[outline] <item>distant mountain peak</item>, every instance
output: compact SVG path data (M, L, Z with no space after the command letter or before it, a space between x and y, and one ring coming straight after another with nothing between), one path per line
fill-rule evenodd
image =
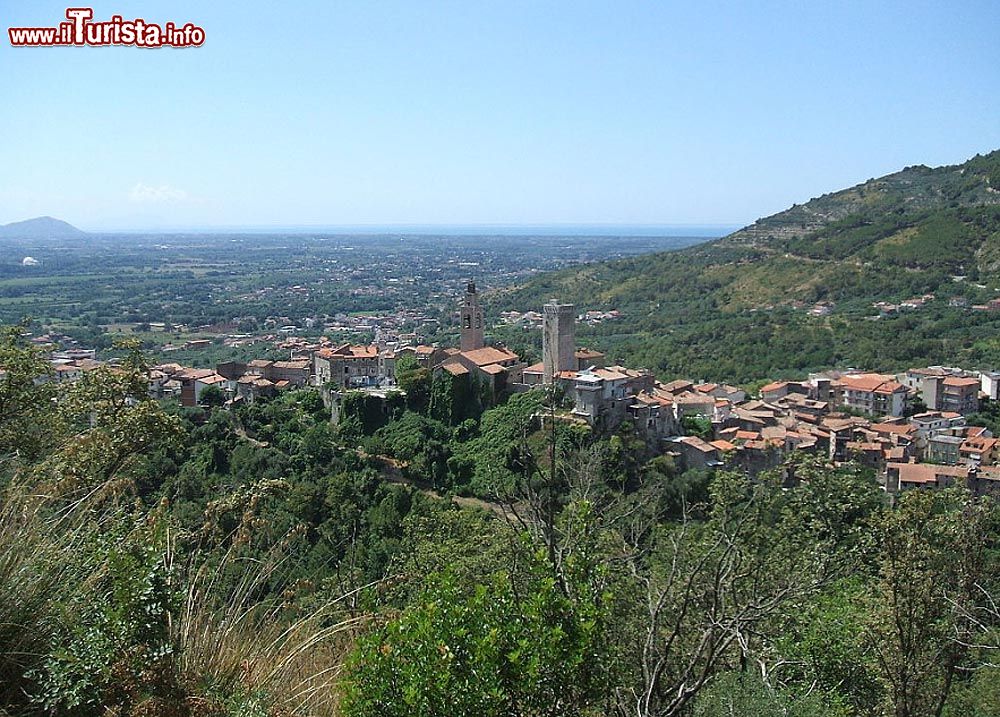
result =
M0 237L37 238L59 238L86 235L83 231L64 221L50 216L43 216L22 221L10 223L5 225L0 225Z

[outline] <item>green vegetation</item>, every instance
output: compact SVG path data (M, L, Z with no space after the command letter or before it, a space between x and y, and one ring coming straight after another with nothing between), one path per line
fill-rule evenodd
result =
M327 335L334 341L372 341L375 329L366 317L380 317L383 331L418 334L421 341L454 343L459 329L451 315L455 297L473 275L504 288L528 272L556 269L581 263L697 244L697 237L626 237L610 241L601 237L503 237L499 242L476 237L309 235L89 235L79 238L0 232L0 322L13 323L30 316L34 334L62 333L109 356L116 338L138 339L155 360L210 367L222 361L246 361L253 358L288 359L287 350L276 351L266 339L237 346L223 345L224 337L303 336ZM211 345L185 348L186 341L209 338ZM23 256L37 257L40 265L22 266Z
M799 375L822 368L855 366L892 370L930 362L989 368L1000 365L1000 346L992 339L1000 330L999 313L972 311L967 306L987 303L1000 292L1000 196L992 179L1000 170L1000 150L953 167L915 167L793 207L717 241L678 251L576 268L536 277L518 290L494 296L494 308L536 308L553 296L582 307L622 311L622 319L579 330L579 341L607 352L612 360L653 370L662 376L740 382ZM936 297L921 308L879 318L874 302L897 303L931 293ZM819 301L837 304L830 316L809 316L806 310ZM953 298L966 306L950 306Z
M1000 714L995 665L1000 654L1000 505L957 489L906 494L891 506L867 469L809 458L752 480L735 473L685 470L676 455L654 455L627 428L607 436L569 418L559 396L534 390L495 401L481 385L399 360L397 393L345 393L336 427L318 391L299 389L225 411L221 393L207 388L197 409L149 400L139 341L116 347L121 365L89 372L72 385L48 381L48 364L17 327L6 327L0 343L0 715L14 717L357 717L462 715L696 717L737 714L836 717L975 717ZM952 295L982 303L1000 287L1000 207L994 193L1000 160L997 152L954 168L915 168L801 205L709 246L542 276L497 302L534 309L552 295L593 308L618 308L623 318L581 330L582 341L666 375L744 381L849 363L889 369L920 361L983 365L1000 361L999 316L946 305ZM254 292L285 271L239 278L220 267L164 265L147 272L148 255L138 252L130 275L106 299L55 306L42 283L11 275L0 281L0 299L11 313L25 307L24 296L107 343L102 326L163 319L128 306L127 288L162 282L150 302L190 289L171 309L192 323L233 318L235 310L257 329ZM939 297L915 312L871 321L873 300L895 301L929 292ZM60 292L81 275L70 254L52 278ZM329 310L364 300L330 282ZM836 301L830 316L806 316L796 302ZM972 421L995 428L1000 420L989 403ZM91 276L78 289L100 296L108 279ZM366 305L397 309L399 296L389 293ZM705 422L688 420L687 432L709 437ZM265 291L268 313L287 299ZM510 329L511 345L531 341Z

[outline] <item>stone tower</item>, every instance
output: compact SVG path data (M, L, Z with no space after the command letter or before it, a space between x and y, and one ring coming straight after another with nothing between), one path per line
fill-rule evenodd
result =
M552 383L557 372L577 369L575 354L575 313L573 304L560 304L553 298L543 309L543 383Z
M467 285L461 309L461 336L460 347L462 351L470 351L484 347L483 311L479 304L475 283L470 281Z

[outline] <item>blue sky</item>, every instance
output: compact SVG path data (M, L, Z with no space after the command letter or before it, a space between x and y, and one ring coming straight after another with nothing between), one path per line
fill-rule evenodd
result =
M6 27L56 25L67 5L43 0L1 0L0 19L0 223L49 213L89 229L147 229L221 226L547 224L741 225L823 193L913 164L949 164L1000 147L1000 2L806 2L734 3L495 1L413 2L120 0L94 4L96 20L119 14L163 23L192 21L207 30L205 46L185 50L116 48L11 48Z

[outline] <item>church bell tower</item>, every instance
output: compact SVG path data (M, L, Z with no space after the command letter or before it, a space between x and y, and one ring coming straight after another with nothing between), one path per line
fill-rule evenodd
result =
M462 351L470 351L484 347L483 311L479 304L475 283L470 281L467 285L461 308L461 338L460 347Z

